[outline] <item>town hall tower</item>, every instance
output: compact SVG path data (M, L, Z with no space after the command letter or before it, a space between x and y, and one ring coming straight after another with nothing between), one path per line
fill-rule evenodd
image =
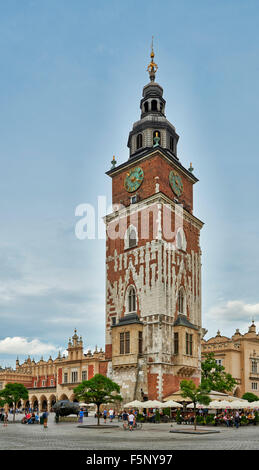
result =
M192 165L187 170L180 162L177 150L179 137L173 125L166 119L165 110L166 101L163 97L163 89L155 80L157 66L154 61L154 52L152 46L151 59L148 69L150 81L143 89L143 96L140 102L141 119L134 123L128 139L129 159L116 167L115 157L107 174L112 178L112 192L113 212L106 216L106 359L108 363L107 375L120 385L124 400L162 399L179 389L180 381L187 378L198 384L200 380L201 342L201 253L199 237L203 223L193 215L193 185L199 180L194 176Z

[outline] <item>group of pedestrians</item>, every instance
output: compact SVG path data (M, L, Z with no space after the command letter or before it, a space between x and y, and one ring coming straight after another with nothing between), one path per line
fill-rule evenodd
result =
M114 418L115 418L115 411L112 409L111 408L108 412L105 408L103 411L103 417L105 425L106 423L108 415L109 417L110 423L112 423Z
M132 431L134 426L136 422L136 414L137 412L133 413L135 412L132 410L128 413L127 412L125 409L122 414L123 426L126 429L129 425L129 430Z
M233 425L237 428L239 427L240 423L240 415L238 411L234 412L236 413L228 413L227 411L223 417L223 419L227 427L233 426ZM215 415L215 419L217 419L216 417Z

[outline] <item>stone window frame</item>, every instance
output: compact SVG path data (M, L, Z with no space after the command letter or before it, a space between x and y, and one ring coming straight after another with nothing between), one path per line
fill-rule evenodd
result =
M126 295L125 315L127 315L137 313L137 292L136 288L134 284L130 284L127 288ZM135 305L135 309L131 310L130 309L130 302L131 304L130 297L130 293L133 289L134 291L135 297L134 301Z
M144 137L142 132L139 132L136 136L136 150L138 150L142 148L143 148L143 143ZM140 140L140 144L142 145L139 145L139 138Z
M176 240L175 238L176 248L179 250L186 252L187 248L187 242L184 230L182 227L179 227L176 233ZM181 240L179 243L179 239Z
M130 354L130 331L120 332L120 355Z
M184 287L185 286L180 286L178 293L178 298L177 296L178 302L178 314L186 315L187 317L187 310L186 293ZM182 297L180 300L180 296L182 293Z
M82 372L82 381L87 381L88 379L88 373L87 369L83 369ZM85 379L84 376L84 375L86 375Z
M130 249L132 249L138 246L138 231L136 227L132 224L130 224L125 233L124 240L124 248L125 250ZM134 245L130 246L130 234L133 229L134 231L136 236L135 241L136 239L136 243Z
M193 334L187 333L186 331L186 355L193 356Z
M251 372L254 373L258 373L258 361L256 359L252 359L251 362Z

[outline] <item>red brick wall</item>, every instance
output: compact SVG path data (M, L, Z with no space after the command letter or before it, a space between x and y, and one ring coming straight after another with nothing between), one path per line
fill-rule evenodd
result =
M99 373L105 376L107 375L108 363L109 362L100 362L99 365Z
M107 359L111 359L112 357L112 344L106 344L105 347L105 358Z
M62 368L59 368L58 371L58 384L61 384L62 382Z
M158 374L153 374L149 373L147 374L148 382L148 399L151 400L158 399L158 388L157 390L158 384Z
M92 378L94 375L94 366L92 365L88 365L88 380Z
M179 390L180 388L180 383L182 380L186 380L186 377L173 376L172 374L163 374L162 381L163 379L163 393L162 391L163 397L166 397ZM196 377L191 379L196 385L199 385L200 381L199 382L199 378Z

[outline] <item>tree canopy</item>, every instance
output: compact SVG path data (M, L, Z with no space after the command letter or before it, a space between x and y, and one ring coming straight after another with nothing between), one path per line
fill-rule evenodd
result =
M259 397L256 395L250 392L245 393L242 397L242 399L244 399L250 402L257 401L259 400Z
M202 373L201 382L204 386L209 388L210 390L214 390L220 392L227 392L232 391L234 387L237 383L235 379L233 378L231 374L225 372L224 366L218 364L215 358L214 353L209 353L205 355L205 360L201 362Z
M13 421L15 421L15 411L18 403L21 399L25 400L29 398L28 390L27 389L23 384L17 383L7 383L4 389L0 390L0 397L1 403L8 403L9 406L13 404Z
M100 404L119 402L123 400L120 394L120 389L119 385L107 377L100 374L96 374L93 378L87 381L84 381L73 390L77 398L89 403L93 403L97 405L98 426L100 424L99 419Z

